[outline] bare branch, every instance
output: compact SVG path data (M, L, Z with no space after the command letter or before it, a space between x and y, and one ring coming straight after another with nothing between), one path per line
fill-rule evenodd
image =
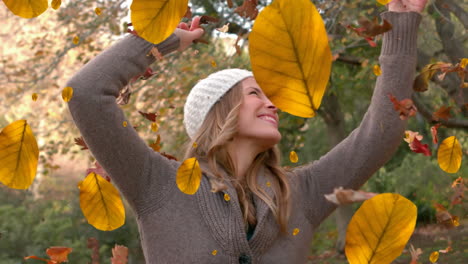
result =
M465 129L468 128L468 120L462 119L456 119L440 120L438 121L433 119L432 113L429 109L422 101L419 94L415 93L414 93L412 97L412 99L417 108L419 113L424 117L429 124L434 124L439 123L448 128L461 128Z

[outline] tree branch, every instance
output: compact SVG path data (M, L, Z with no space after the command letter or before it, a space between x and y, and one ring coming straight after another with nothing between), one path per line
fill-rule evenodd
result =
M432 125L439 123L448 128L461 128L465 129L468 128L468 120L460 119L456 119L440 120L438 121L433 119L433 116L431 111L426 106L422 101L419 94L415 93L414 93L412 97L412 99L419 112L426 120L429 124L434 124Z

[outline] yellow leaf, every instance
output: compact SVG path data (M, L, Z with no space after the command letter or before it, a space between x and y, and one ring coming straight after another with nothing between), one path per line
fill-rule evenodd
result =
M231 23L228 23L224 25L220 28L216 28L216 30L224 33L228 32L229 28L229 24Z
M3 0L3 1L9 10L16 15L25 18L31 18L36 17L43 13L48 7L48 0Z
M187 10L188 0L133 0L130 8L131 12L131 20L134 28L140 37L152 43L157 44L169 37L174 31Z
M52 8L56 10L61 6L61 0L52 0L51 5Z
M158 130L158 126L154 121L151 125L151 129L153 132L157 132Z
M217 254L217 250L213 250L212 253L213 257L214 256Z
M75 36L73 39L73 44L78 45L80 40L79 36Z
M289 155L290 161L293 163L297 163L298 161L298 156L296 152L295 151L291 151Z
M379 65L374 65L373 68L373 72L376 76L380 76L382 72L381 73L381 69Z
M123 127L127 127L128 124L127 121L123 121L122 123Z
M100 16L102 12L101 8L97 7L95 9L95 14L99 16L99 14Z
M117 229L125 223L125 212L123 204L118 191L112 184L96 173L92 172L82 181L78 185L80 192L80 206L83 213L89 224L102 231L109 231Z
M459 170L461 165L462 155L461 147L459 142L455 136L452 136L445 139L440 145L438 151L438 157L437 157L439 165L441 169L448 173L455 173Z
M229 194L225 193L224 196L224 200L226 201L230 201L230 198Z
M417 207L410 201L399 194L385 193L376 196L364 202L352 218L348 226L346 237L345 253L350 264L361 263L371 264L390 263L401 254L415 227L417 215Z
M192 146L193 148L197 148L198 146L199 145L195 142L193 142Z
M463 70L468 64L468 58L463 58L462 60L461 58L460 66Z
M68 86L69 87L65 87L62 91L62 97L65 102L69 102L72 99L73 95L73 88Z
M0 133L0 182L11 188L18 189L27 189L32 183L36 175L39 153L37 142L35 137L31 129L26 120L19 120L13 122L4 128Z
M297 228L294 229L292 234L295 236L299 233L300 230Z
M267 180L266 185L267 187L271 187L271 183L268 181Z
M214 68L218 67L217 66L217 65L216 61L212 60L211 62L211 66Z
M320 104L327 85L331 69L332 56L324 24L320 15L310 0L275 0L272 4L264 8L256 19L249 37L249 49L253 73L257 82L271 101L280 109L294 115L302 117L313 117Z
M439 252L437 251L433 251L435 252L432 252L429 258L430 262L433 263L437 262L437 261L439 257Z
M185 160L178 169L176 177L176 183L180 191L186 194L192 195L196 193L200 185L201 180L202 176L200 167L197 159L193 157Z
M33 101L37 101L38 97L37 93L33 93L32 95L32 99Z
M392 1L393 0L378 0L376 1L382 5L386 5Z

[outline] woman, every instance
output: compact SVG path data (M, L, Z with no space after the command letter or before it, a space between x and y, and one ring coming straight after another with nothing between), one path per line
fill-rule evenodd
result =
M388 93L394 94L399 100L411 97L411 87L416 61L416 37L421 13L427 0L395 0L388 5L389 11L381 15L393 25L393 30L385 33L380 59L383 74L378 78L371 104L361 124L347 138L319 160L288 173L281 169L275 146L279 141L277 110L263 93L250 72L234 69L218 72L199 82L190 93L185 108L184 121L188 134L199 147L187 149L187 157L197 156L204 174L199 191L193 196L182 193L176 187L175 176L180 163L166 158L151 150L130 126L123 127L124 116L115 101L120 91L131 78L143 72L155 59L146 55L153 45L134 35L128 36L87 64L69 82L75 93L69 105L74 120L95 157L110 175L135 212L137 218L143 249L147 263L305 263L308 254L310 240L317 227L336 207L324 199L324 194L331 193L335 187L358 188L380 167L390 158L401 141L404 131L405 123L392 108ZM173 35L156 47L164 55L176 49L182 51L203 33L201 29L190 31L178 29Z

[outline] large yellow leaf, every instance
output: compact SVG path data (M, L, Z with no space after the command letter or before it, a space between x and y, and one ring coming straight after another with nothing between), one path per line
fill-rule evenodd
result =
M401 254L415 227L417 215L417 208L412 202L398 194L388 193L384 193L376 196L364 202L352 218L347 229L345 252L348 260L350 264L383 264L390 263Z
M9 10L16 15L25 18L31 18L36 17L43 13L48 7L48 0L3 0L3 1Z
M249 38L249 49L253 73L259 85L274 104L280 109L294 115L302 117L313 117L320 104L325 91L330 74L332 57L324 24L317 10L310 0L275 0L272 4L264 8L257 18Z
M103 231L110 231L118 228L124 224L125 220L125 212L123 204L118 191L113 185L98 174L92 172L82 181L78 185L80 192L80 206L84 215L88 222L90 224L96 228Z
M176 177L176 183L178 187L183 193L191 195L195 194L199 188L202 176L200 167L197 159L193 157L185 160L178 169Z
M11 188L18 189L27 189L32 183L35 177L37 169L39 153L37 142L29 125L28 125L26 120L18 120L5 127L0 134L0 182Z
M151 43L158 44L170 36L174 31L187 10L188 0L133 0L130 8L131 12L131 20L134 28L138 35Z
M457 173L461 165L462 155L461 146L459 142L455 136L452 136L447 138L443 141L439 147L438 152L438 162L441 169L448 173Z

